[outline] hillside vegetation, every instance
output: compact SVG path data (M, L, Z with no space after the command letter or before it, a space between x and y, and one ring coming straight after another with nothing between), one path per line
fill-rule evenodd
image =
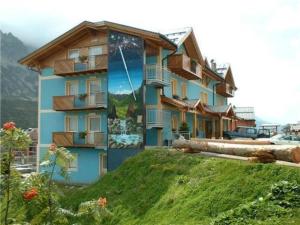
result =
M111 218L103 220L103 224L141 224L145 225L162 224L166 225L173 224L210 224L217 218L214 224L286 224L300 224L300 168L285 167L272 164L255 164L246 162L204 157L165 150L147 150L128 160L118 169L104 176L99 182L83 188L72 188L65 190L65 196L61 201L63 207L71 209L75 211L80 203L88 200L97 199L101 196L108 198L108 209L113 213ZM281 181L287 181L294 184L286 188ZM268 196L273 185L273 194Z

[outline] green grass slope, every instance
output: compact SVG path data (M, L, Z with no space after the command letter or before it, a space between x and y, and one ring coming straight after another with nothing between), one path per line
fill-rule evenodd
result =
M235 208L243 204L248 203L268 194L271 185L283 180L300 183L300 169L268 164L255 164L246 162L204 157L163 150L147 150L128 160L117 170L108 174L96 183L84 188L74 189L66 191L65 198L61 200L64 207L75 210L81 202L93 199L97 199L101 196L108 198L108 208L114 214L110 221L105 221L105 224L147 224L151 225L162 224L166 225L175 224L210 224L213 219L224 212ZM254 219L252 224L300 224L300 208L293 208L289 213L278 217L271 217L266 220L260 221Z

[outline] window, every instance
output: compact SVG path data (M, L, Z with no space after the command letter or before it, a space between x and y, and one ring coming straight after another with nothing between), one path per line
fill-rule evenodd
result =
M95 47L90 47L89 50L89 67L90 69L94 69L96 66L96 57L94 56L101 55L102 55L102 47L98 46L93 46Z
M186 98L187 96L187 88L186 84L182 84L182 98Z
M205 124L205 120L203 118L202 120L200 119L196 121L198 121L198 127L199 131L204 131Z
M79 49L71 49L73 50L69 50L68 58L70 59L74 59L77 64L79 61L79 56L80 54Z
M177 88L177 84L176 80L171 80L172 95L172 96L177 94L176 90Z
M65 131L68 132L74 132L78 131L78 120L77 116L71 115L67 115L65 118Z
M176 131L178 127L178 123L177 116L175 115L172 116L172 122L171 120L172 126L172 130L175 131Z
M66 95L78 95L78 81L67 81L66 84Z
M182 122L186 122L186 113L185 112L181 112L181 118Z
M208 94L204 92L201 92L201 102L204 104L208 104Z
M69 171L77 171L78 169L78 154L76 153L71 153L73 157L73 160L69 161L68 170Z
M96 116L98 115L94 116L89 116L88 119L88 130L93 132L98 131L100 131L100 116Z
M101 46L92 46L94 47L90 47L89 50L89 56L91 56L102 55L103 53L102 54L103 51Z
M190 67L191 65L191 70L193 73L197 73L197 62L195 60L191 59L191 63Z
M222 97L217 97L217 104L218 106L225 105L224 100L224 98Z
M205 76L204 75L201 81L201 82L204 87L208 87L208 85L210 81L211 80L207 77Z
M101 153L100 156L100 175L102 176L106 174L107 172L107 154L103 153Z
M91 79L87 80L87 86L88 100L88 104L91 105L95 105L96 103L96 92L97 94L100 90L100 84L99 80L95 79Z

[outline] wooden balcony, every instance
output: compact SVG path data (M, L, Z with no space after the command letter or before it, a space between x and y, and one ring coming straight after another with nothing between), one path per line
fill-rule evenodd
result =
M74 147L95 148L106 148L107 144L107 137L106 133L102 132L93 132L89 133L84 137L81 136L79 132L53 132L52 134L53 144L54 142L57 146L68 147Z
M170 56L168 60L168 68L173 72L189 80L194 80L201 79L202 75L201 70L201 65L196 62L189 57L184 54L177 54Z
M147 109L146 111L146 115L147 127L148 129L155 128L163 128L164 126L164 111L160 109Z
M216 90L217 93L223 96L228 97L234 97L234 89L227 83L220 83L222 84L218 84Z
M90 73L96 72L107 71L108 65L108 55L106 54L104 55L100 55L92 56L88 57L86 61L84 62L77 62L76 63L74 59L69 59L59 60L55 61L54 66L54 73L59 76L66 76Z
M171 71L164 67L157 65L153 64L155 65L145 65L145 66L146 84L151 85L157 87L162 87L170 85L170 77Z
M83 94L79 95L61 96L53 96L53 109L57 111L78 111L85 110L102 109L107 108L107 97L106 92L102 91L104 92L99 92L91 95Z

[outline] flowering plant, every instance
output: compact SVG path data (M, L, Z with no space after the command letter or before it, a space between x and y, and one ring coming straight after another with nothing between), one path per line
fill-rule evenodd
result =
M23 193L23 199L29 201L31 200L38 195L38 191L37 189L33 187L34 188L32 188L29 190Z
M17 128L14 122L8 122L3 124L3 128L0 131L0 143L2 150L4 153L1 160L3 165L1 165L1 174L3 177L2 181L4 184L3 190L5 194L4 221L3 221L5 225L9 224L9 212L11 199L12 195L13 185L15 189L16 183L12 171L13 171L12 166L14 158L14 150L23 150L28 148L31 141L29 136L26 132L21 129Z

